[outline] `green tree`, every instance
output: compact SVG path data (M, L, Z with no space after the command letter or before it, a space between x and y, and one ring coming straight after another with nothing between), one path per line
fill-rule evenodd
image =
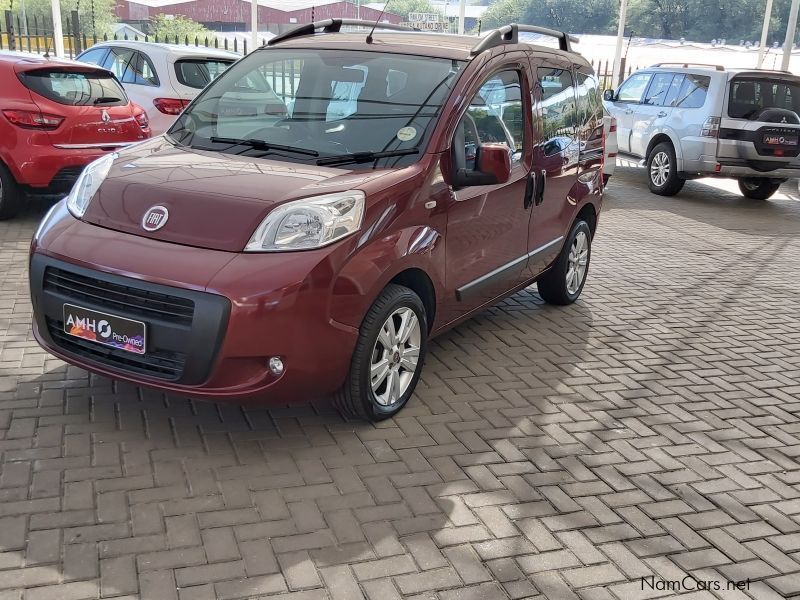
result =
M482 20L482 26L495 27L514 22L539 25L580 34L600 34L613 33L618 13L618 0L499 0L489 8Z
M113 25L118 21L115 14L116 0L61 0L62 21L66 27L66 20L71 17L71 12L78 9L80 28L87 37L94 35L100 37L113 34ZM32 29L34 17L39 21L40 29L43 22L46 33L52 33L52 13L50 0L24 0L24 12ZM0 9L11 9L15 16L22 18L23 5L21 0L0 0ZM69 32L65 31L65 35Z
M171 40L177 38L182 41L187 37L192 41L196 37L200 39L213 38L213 33L202 25L182 15L169 15L159 14L150 20L151 33L159 39L164 38Z

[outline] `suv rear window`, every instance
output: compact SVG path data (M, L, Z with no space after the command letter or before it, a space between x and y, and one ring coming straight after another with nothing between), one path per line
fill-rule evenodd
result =
M229 61L208 59L182 59L175 62L175 71L179 82L184 85L197 89L202 89L212 81L221 75L233 62Z
M729 97L728 114L731 118L748 119L765 109L770 108L787 109L800 114L800 83L793 81L776 79L772 80L749 78L736 78L731 81Z
M50 100L64 105L79 106L95 105L112 106L126 105L128 101L126 94L112 74L102 71L84 71L48 69L21 72L20 77L23 84L32 91Z

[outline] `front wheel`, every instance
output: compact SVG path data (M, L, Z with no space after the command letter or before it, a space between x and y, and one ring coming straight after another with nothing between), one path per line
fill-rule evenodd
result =
M765 200L771 197L779 188L782 182L766 178L741 178L738 182L740 190L744 196L750 199Z
M591 256L591 229L585 220L577 220L573 226L560 253L552 266L537 282L537 288L542 299L551 304L562 305L567 305L576 301L580 295L585 283Z
M648 154L646 163L648 175L648 185L651 192L658 195L667 196L672 196L676 194L683 188L685 180L678 176L676 155L672 143L663 142L656 145Z
M385 288L369 310L361 326L348 377L343 387L336 395L336 404L345 412L351 415L377 421L393 416L402 409L412 395L419 378L427 348L427 318L425 308L419 296L404 286L390 284Z

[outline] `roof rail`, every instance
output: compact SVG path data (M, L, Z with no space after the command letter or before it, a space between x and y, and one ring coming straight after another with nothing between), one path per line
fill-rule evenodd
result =
M518 35L520 32L529 33L534 33L554 37L558 39L560 49L564 51L571 51L571 43L577 43L579 39L564 32L548 28L536 26L519 24L514 23L489 31L471 50L471 55L474 56L479 54L488 49L505 44L514 44L519 42Z
M725 67L721 65L717 65L701 63L685 62L661 62L650 66L653 67L659 67L670 66L683 68L698 67L704 67L713 68L718 71L725 71Z
M271 46L289 39L315 34L317 29L322 29L322 33L336 33L340 31L342 26L359 26L367 28L375 27L379 29L410 32L419 31L418 29L411 27L389 23L371 21L345 18L335 18L304 24L276 36L270 39L266 44Z

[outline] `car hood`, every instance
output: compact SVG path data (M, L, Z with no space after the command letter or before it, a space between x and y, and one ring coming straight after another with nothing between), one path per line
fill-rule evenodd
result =
M287 201L334 192L358 189L392 171L358 171L274 160L249 158L215 152L199 151L174 146L161 136L121 152L109 174L92 200L84 216L85 221L105 228L179 244L233 252L242 251L254 231L270 210ZM154 206L164 207L168 213L166 223L156 231L146 231L142 224L145 213Z

